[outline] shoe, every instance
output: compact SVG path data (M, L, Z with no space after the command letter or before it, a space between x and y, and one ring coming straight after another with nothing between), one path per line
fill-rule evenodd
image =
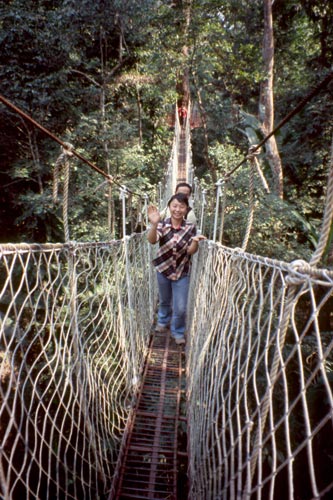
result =
M175 338L175 342L177 345L181 345L185 344L185 338L183 337L179 337L181 338Z
M169 331L169 326L157 324L155 328L155 331L158 332L162 333L165 332Z

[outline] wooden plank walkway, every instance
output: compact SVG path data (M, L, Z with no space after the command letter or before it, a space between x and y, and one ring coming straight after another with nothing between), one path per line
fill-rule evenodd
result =
M170 500L183 499L187 498L186 489L187 485L186 474L187 463L186 448L186 422L184 414L185 402L185 379L184 375L185 365L184 347L176 345L169 332L165 333L154 332L151 340L143 377L142 389L139 395L120 474L120 480L115 498L119 500L136 499L166 499ZM179 443L183 449L179 451Z
M178 167L177 184L180 182L186 182L188 181L187 177L186 160L186 133L184 128L183 126L180 132L179 142L178 157Z

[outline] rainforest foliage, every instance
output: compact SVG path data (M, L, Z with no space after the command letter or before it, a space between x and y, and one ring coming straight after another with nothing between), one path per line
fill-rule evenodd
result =
M62 140L71 143L77 151L130 190L155 196L157 183L161 181L169 158L173 137L170 119L183 88L179 83L186 76L192 103L201 117L201 125L192 130L193 161L196 175L205 186L210 189L246 155L250 145L257 143L264 137L265 112L269 107L262 98L271 91L274 125L280 122L331 70L333 62L333 4L327 0L276 0L268 4L267 0L94 0L7 0L0 5L0 93ZM281 164L280 192L276 189L277 179L268 150L264 147L259 157L260 166L270 189L268 194L256 178L254 236L249 247L251 251L288 260L296 257L309 258L317 242L322 220L331 152L333 104L333 86L331 82L276 134L276 156ZM48 242L63 241L61 204L52 202L53 167L61 151L59 144L1 103L0 108L1 187L0 206L1 242ZM113 196L113 217L119 218L119 194L116 186L109 192L106 180L75 157L71 162L69 215L73 240L102 240L108 237L108 196ZM225 225L225 243L239 247L247 216L248 168L245 163L229 179ZM269 38L267 7L272 9L272 30ZM328 247L325 264L330 264Z

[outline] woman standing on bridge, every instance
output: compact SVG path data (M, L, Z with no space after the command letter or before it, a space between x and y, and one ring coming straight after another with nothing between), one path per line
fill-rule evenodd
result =
M170 328L172 336L178 344L185 344L185 339L184 335L185 331L187 301L189 288L190 258L198 249L198 244L201 239L205 239L204 235L196 235L196 229L195 225L185 220L189 206L188 198L182 192L171 196L168 206L171 216L161 221L161 215L155 206L148 207L148 217L151 224L147 235L148 241L152 244L159 242L159 250L153 263L156 268L159 293L159 302L157 331L166 331Z

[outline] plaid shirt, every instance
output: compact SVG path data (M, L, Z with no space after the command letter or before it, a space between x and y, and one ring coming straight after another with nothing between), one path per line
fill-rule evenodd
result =
M157 232L159 244L160 246L156 257L153 261L154 266L156 267L157 271L163 274L170 280L177 280L184 276L188 275L190 271L190 255L187 254L187 249L192 241L192 237L196 235L196 229L195 225L183 220L179 229L172 228L171 218L167 218L167 219L160 221L157 227Z

